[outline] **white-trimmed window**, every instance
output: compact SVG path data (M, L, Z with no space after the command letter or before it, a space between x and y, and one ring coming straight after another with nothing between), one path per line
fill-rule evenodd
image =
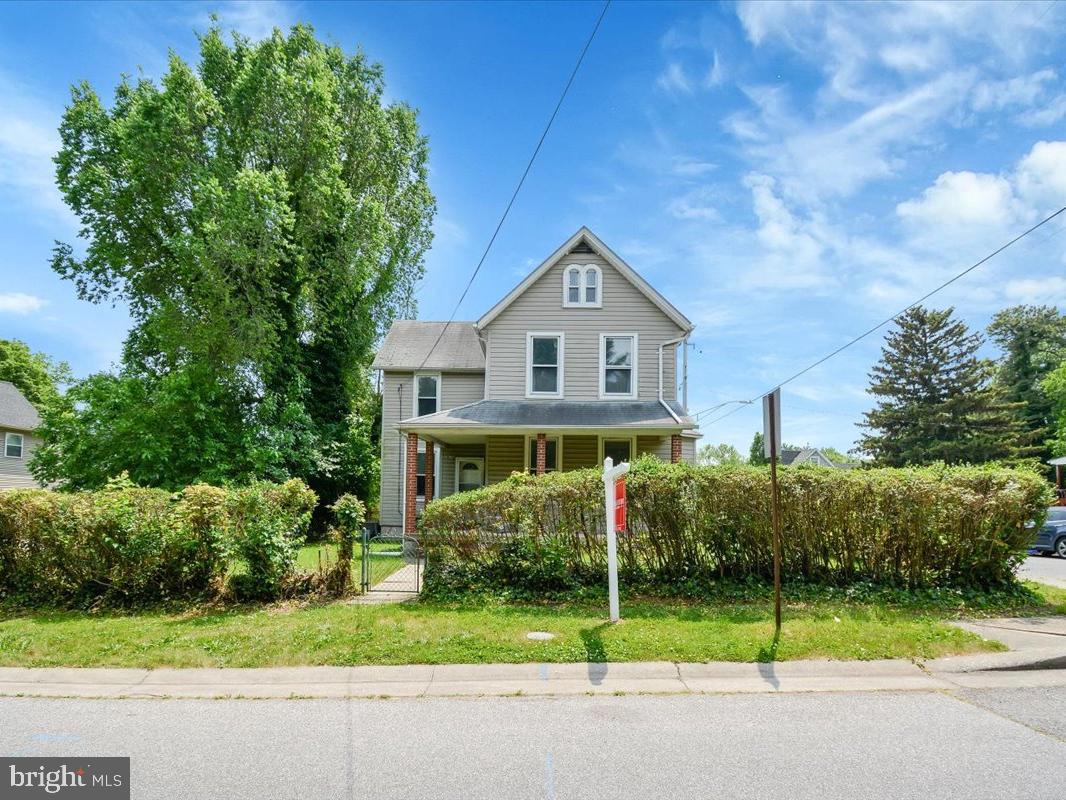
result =
M550 397L561 398L563 394L563 382L564 334L557 332L527 333L527 397Z
M600 334L600 398L635 398L638 392L637 377L638 338L636 333L628 334Z
M439 373L416 373L414 377L414 403L413 416L420 416L435 413L440 410L441 402L441 377Z
M598 308L602 307L602 274L600 269L597 265L591 264L582 265L576 264L565 267L563 274L563 307L583 307Z
M561 445L559 437L546 437L545 444L545 472L559 471L561 463ZM526 468L529 473L535 474L536 466L537 436L527 436L526 453Z
M23 434L17 433L5 432L4 453L5 457L19 459L23 458L24 439Z

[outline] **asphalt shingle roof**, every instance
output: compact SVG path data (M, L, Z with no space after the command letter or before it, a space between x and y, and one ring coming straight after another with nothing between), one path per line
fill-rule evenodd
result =
M376 369L407 370L485 370L485 360L482 345L471 322L432 322L409 320L401 320L394 323L378 351L372 366Z
M41 423L40 416L34 407L13 384L7 381L0 381L0 427L29 431L36 429Z
M679 427L678 423L658 401L549 401L483 400L465 406L405 420L404 425L428 427L443 426L475 428L483 426L496 427L575 427L598 428L602 427L671 428ZM671 402L671 406L683 421L681 427L691 427L695 424L683 415L679 405Z

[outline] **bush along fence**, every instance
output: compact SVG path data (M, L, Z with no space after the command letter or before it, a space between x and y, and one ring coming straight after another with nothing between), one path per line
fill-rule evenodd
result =
M0 492L0 594L29 602L56 604L128 604L199 598L219 594L229 574L236 594L242 597L276 598L294 578L297 553L305 538L316 495L298 479L281 484L258 483L236 489L194 484L177 493L134 486L119 478L98 492L61 493L37 489Z
M839 470L817 468L781 470L784 579L841 585L861 580L906 587L955 586L989 587L1009 584L1031 536L1026 523L1044 516L1051 489L1036 472L985 466ZM427 507L422 518L422 542L428 554L426 590L511 589L528 592L563 591L606 581L603 488L599 470L585 470L538 477L516 474L500 484L440 499ZM629 530L618 538L619 571L630 584L678 585L708 579L772 578L769 470L757 467L697 467L648 459L638 460L627 479Z

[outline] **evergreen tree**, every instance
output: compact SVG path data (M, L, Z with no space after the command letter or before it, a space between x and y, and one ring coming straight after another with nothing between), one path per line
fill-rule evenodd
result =
M897 317L896 328L887 335L880 362L873 367L869 391L880 399L875 408L865 414L866 421L860 425L869 431L860 441L861 449L872 456L878 465L897 466L943 461L950 463L969 462L973 463L1031 455L1019 449L1023 435L1015 406L1006 401L994 380L995 364L976 355L984 340L980 332L970 332L965 323L953 317L953 309L931 310L918 306Z
M1066 359L1066 317L1050 306L1027 306L1021 305L1005 309L996 314L988 328L988 334L1002 351L996 379L1007 399L1018 405L1018 413L1027 436L1027 443L1035 448L1035 453L1044 462L1052 455L1048 442L1054 435L1054 405L1043 385L1044 379Z

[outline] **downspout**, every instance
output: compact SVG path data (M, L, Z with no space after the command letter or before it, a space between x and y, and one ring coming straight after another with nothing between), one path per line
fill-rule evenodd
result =
M679 425L684 424L681 419L664 399L664 383L663 356L664 348L668 346L675 345L686 340L689 334L687 333L682 336L662 343L658 346L658 401L663 407Z

